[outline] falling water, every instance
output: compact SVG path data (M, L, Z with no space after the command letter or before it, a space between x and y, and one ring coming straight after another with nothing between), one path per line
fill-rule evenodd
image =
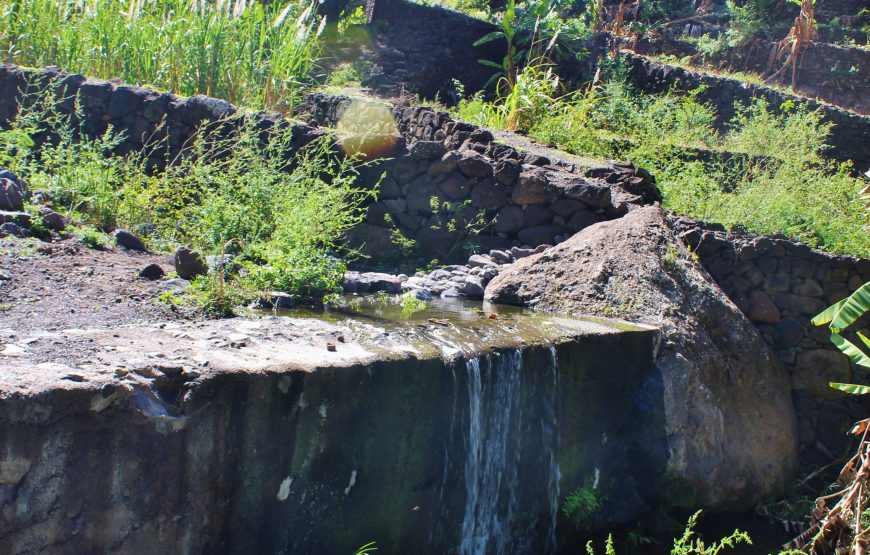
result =
M558 508L559 472L556 458L558 447L557 393L558 375L554 349L550 353L545 374L524 375L521 354L518 350L469 360L466 364L468 407L464 474L466 497L459 552L463 555L501 554L516 552L533 552L553 553L555 549L555 521ZM519 524L514 517L520 514L535 514L541 519L548 513L548 522Z
M559 372L557 355L555 347L551 346L549 350L550 375L552 394L544 397L550 401L547 414L550 418L541 418L542 434L549 463L547 490L550 503L550 523L546 547L546 553L554 553L556 549L556 527L558 515L560 490L559 485L561 474L559 469L557 456L560 442L560 437L558 428L559 420Z

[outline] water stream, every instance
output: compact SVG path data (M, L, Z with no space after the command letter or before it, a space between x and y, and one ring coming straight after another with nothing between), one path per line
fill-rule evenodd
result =
M550 349L545 369L535 368L534 373L524 372L522 354L518 349L469 359L465 364L468 404L464 474L466 497L459 552L463 555L501 554L526 552L555 553L555 526L558 508L559 476L557 457L559 440L557 399L558 367L554 349Z

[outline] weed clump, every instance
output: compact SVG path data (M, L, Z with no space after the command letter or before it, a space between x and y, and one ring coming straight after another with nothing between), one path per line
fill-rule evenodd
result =
M70 222L80 227L79 240L93 248L105 248L109 243L106 232L119 227L143 230L150 247L169 251L179 245L189 245L220 260L219 270L194 281L189 292L197 304L224 315L240 302L273 291L287 292L303 300L315 301L338 288L348 259L356 254L341 246L342 235L364 217L363 205L377 190L354 188L356 168L354 159L340 155L326 136L299 148L293 146L293 127L280 125L266 133L257 128L254 120L244 115L204 125L189 144L162 169L148 168L147 159L161 149L160 143L126 156L112 156L112 150L124 138L110 129L102 137L88 138L69 116L58 111L50 89L24 105L8 130L0 131L0 143L16 146L6 150L4 164L27 180L35 191L41 191ZM35 137L51 137L38 147Z
M701 89L685 93L670 92L662 95L639 95L626 81L619 60L608 62L605 73L610 77L563 96L552 94L544 103L549 108L542 113L529 109L519 128L538 141L578 155L625 159L650 170L656 177L664 207L684 215L768 235L780 233L826 251L870 257L869 214L863 208L860 193L863 185L850 164L835 162L825 156L832 124L823 122L821 114L787 102L775 108L760 98L748 106L736 105L736 114L724 131L716 130L716 110L698 100ZM476 96L461 101L455 111L457 117L493 128L508 128L506 104ZM544 84L534 90L546 90Z

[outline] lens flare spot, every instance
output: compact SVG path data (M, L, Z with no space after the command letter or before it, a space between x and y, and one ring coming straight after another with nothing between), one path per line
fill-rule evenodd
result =
M374 159L388 155L394 148L399 137L397 126L389 106L380 102L363 100L353 100L342 113L337 123L336 130L342 147L349 156L358 156L365 159Z

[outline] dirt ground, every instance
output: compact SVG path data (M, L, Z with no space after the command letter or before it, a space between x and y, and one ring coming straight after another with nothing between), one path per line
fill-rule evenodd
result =
M115 326L177 319L181 317L173 308L159 300L160 286L167 278L152 280L140 278L138 273L149 264L157 263L167 274L173 270L172 255L138 252L115 246L103 251L95 250L82 245L74 237L47 243L33 239L2 238L0 242L0 329L11 329L19 333L43 330Z

